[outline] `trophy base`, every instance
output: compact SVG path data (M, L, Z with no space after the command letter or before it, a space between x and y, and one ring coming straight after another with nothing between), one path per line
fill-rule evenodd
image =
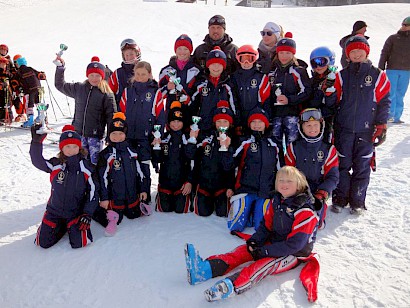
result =
M188 143L196 144L197 143L197 139L193 137L191 137L188 139Z
M222 152L226 152L229 150L226 148L221 148L223 147L219 148L219 151Z
M153 150L161 150L161 146L157 145L159 146L155 146L154 145Z

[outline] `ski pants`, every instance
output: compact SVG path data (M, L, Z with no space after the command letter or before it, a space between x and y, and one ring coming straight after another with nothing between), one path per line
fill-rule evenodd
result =
M43 217L42 222L37 231L36 239L35 239L34 243L39 246L43 248L48 248L54 245L63 237L66 232L68 232L70 244L72 248L79 248L84 247L89 244L93 241L91 230L79 230L78 223L78 217L70 219L61 218L46 211Z
M282 117L274 117L272 120L272 133L273 141L278 145L279 151L279 158L281 165L284 165L284 157L286 153L286 149L289 144L293 142L297 139L299 135L298 126L298 116L284 116Z
M110 200L109 203L108 209L116 212L120 215L117 224L118 225L122 222L124 215L129 219L134 219L142 216L142 212L140 206L140 200L136 200L132 202L125 200ZM104 208L98 207L93 215L93 219L99 223L104 227L108 226L107 212Z
M403 112L404 106L404 97L408 88L410 80L410 70L391 70L387 69L386 72L391 85L390 94L391 103L389 115L396 121L400 120Z
M340 198L349 202L351 208L365 208L365 202L366 194L370 179L370 167L373 154L373 145L371 141L372 137L372 132L358 133L346 132L342 130L335 133L335 144L339 157L339 182L333 194L333 197Z
M212 277L222 276L239 266L250 261L254 262L244 267L238 272L227 277L233 282L235 293L240 294L251 288L257 283L269 275L275 275L287 271L296 267L300 262L297 257L292 255L275 258L268 257L253 261L251 254L247 250L246 244L234 248L234 250L225 254L215 255L206 259L211 263Z
M194 199L193 204L194 202L194 211L196 215L203 216L209 216L215 211L216 215L222 217L226 217L228 213L229 209L229 203L226 194L227 189L223 188L218 190L206 190L202 188L198 185Z
M148 190L147 195L148 199L147 202L151 202L151 175L149 166L150 166L152 157L151 150L150 140L148 138L144 139L130 139L132 138L128 139L130 146L136 150L138 154L138 160L143 164L144 164L148 165L147 171L149 172L147 180L148 182Z
M255 230L257 229L263 218L263 217L267 210L270 203L270 199L261 198L254 194L240 194L231 198L231 207L229 213L227 222L228 228L232 231L243 231L246 227L250 226L254 226Z
M185 213L189 213L190 201L190 194L183 196L181 189L175 190L167 189L158 184L158 192L156 198L156 211L161 212L168 212Z
M91 137L86 137L82 136L81 139L82 147L87 150L89 157L90 161L95 165L97 164L100 151L102 150L104 141L102 139Z

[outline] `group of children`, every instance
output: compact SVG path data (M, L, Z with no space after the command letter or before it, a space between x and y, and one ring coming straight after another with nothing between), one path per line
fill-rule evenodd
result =
M45 80L46 76L44 72L40 72L27 65L27 60L22 56L18 54L12 58L8 54L9 50L7 45L1 43L0 48L0 121L7 124L13 121L20 122L24 122L22 127L30 127L34 122L34 114L35 108L40 101L40 91L41 87L40 80ZM12 106L14 107L17 114L14 118Z
M73 248L85 246L92 237L89 228L92 217L106 228L106 235L113 236L124 215L131 219L150 214L150 163L159 174L155 208L159 212L185 213L192 211L201 216L215 215L226 217L229 231L242 236L245 227L254 227L256 232L247 242L230 253L211 257L204 261L190 243L185 249L189 283L194 284L226 273L244 262L255 260L253 264L219 282L206 291L206 298L211 301L242 293L265 276L285 271L309 259L314 265L312 250L316 231L324 226L328 199L333 194L332 211L339 212L349 204L351 213L359 213L366 208L365 199L375 147L385 141L389 104L389 83L384 72L373 66L367 57L370 50L367 40L362 36L354 36L346 42L346 54L352 63L337 74L333 69L336 54L327 47L316 48L311 54L312 78L308 77L307 68L295 57L296 44L290 35L278 38L274 56L269 73L262 73L257 66L259 51L250 45L241 46L235 55L240 67L230 75L226 74L226 55L218 47L208 53L204 72L190 58L193 48L191 39L183 33L175 42L175 54L161 71L158 84L153 78L150 64L140 59L141 53L134 40L129 39L122 41L121 50L124 62L110 77L107 85L104 80L104 66L94 59L87 68L87 80L82 83L64 83L64 60L57 56L56 88L77 101L73 125L64 129L60 141L60 152L57 158L46 160L41 156L41 142L45 136L37 133L34 125L30 152L35 166L51 174L53 192L36 239L38 245L48 247L55 243L67 229L70 234L70 242ZM318 268L305 266L306 280L302 281L314 300ZM107 124L107 147L102 151L103 132ZM83 149L90 151L91 164L83 158ZM62 211L66 202L70 202L71 211ZM76 200L64 199L67 194Z

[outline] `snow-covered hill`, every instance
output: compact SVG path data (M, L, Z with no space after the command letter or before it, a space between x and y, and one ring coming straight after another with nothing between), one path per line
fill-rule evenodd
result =
M216 217L203 218L193 215L157 214L132 221L125 219L114 238L105 238L102 226L93 223L94 244L84 249L72 250L66 236L53 248L46 250L34 246L33 241L49 195L48 175L32 167L28 153L30 139L29 132L22 130L6 131L0 127L0 307L209 307L201 293L216 280L192 287L186 281L183 248L185 242L193 242L204 256L227 251L242 242L228 233L224 219ZM270 9L235 7L236 2L229 0L227 7L221 0L190 4L169 2L151 3L138 0L107 1L99 0L32 0L26 1L0 2L2 28L0 42L8 45L12 56L17 53L25 56L30 66L46 72L52 91L65 114L69 114L66 98L54 89L54 67L52 61L60 43L70 46L65 53L67 80L79 81L85 79L85 69L92 56L96 55L113 69L119 66L121 59L119 44L124 38L132 37L140 44L143 59L152 63L156 77L173 53L174 42L179 34L186 33L192 38L195 46L199 45L207 32L207 21L213 14L222 14L227 19L227 31L238 45L259 43L259 32L267 21L274 21L293 33L297 44L297 56L306 60L313 48L323 45L331 46L340 58L339 39L350 32L353 22L360 19L367 21L371 47L370 58L377 63L381 49L387 37L397 31L403 18L410 14L410 4L386 4L337 7L303 8L278 5ZM404 125L389 127L388 140L378 151L378 171L372 175L367 201L368 211L362 216L328 213L327 228L319 233L316 250L322 258L317 307L409 307L410 248L410 215L408 211L410 150L410 93L405 102ZM310 307L298 278L299 268L281 275L268 278L250 291L223 302L211 304L220 307ZM70 121L57 110L57 121L50 114L50 119L59 127ZM56 145L45 145L45 157L58 153ZM68 100L72 109L73 100Z

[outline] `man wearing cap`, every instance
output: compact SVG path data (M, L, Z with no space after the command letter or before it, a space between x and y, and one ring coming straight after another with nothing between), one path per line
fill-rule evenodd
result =
M364 36L364 35L367 30L367 24L363 21L360 20L355 22L353 26L352 33L347 35L340 40L339 44L342 49L342 54L341 59L340 61L343 68L344 68L348 65L349 61L346 55L345 50L345 45L347 40L353 36L360 34ZM364 37L368 40L370 38L367 36Z
M196 64L200 65L203 70L205 70L207 56L210 51L214 49L214 47L219 46L226 55L227 59L227 65L226 70L228 74L232 74L239 66L235 58L238 47L232 43L233 39L229 35L225 33L226 27L225 18L220 15L216 15L211 17L208 23L208 28L209 32L204 39L204 43L198 46L195 50L193 55L194 61Z
M390 93L391 105L389 113L389 122L400 124L404 122L400 119L403 112L404 104L404 97L408 88L410 77L410 16L409 16L403 20L401 27L397 33L388 37L381 52L381 54L378 66L382 71L386 69L386 73L390 81L391 85Z

